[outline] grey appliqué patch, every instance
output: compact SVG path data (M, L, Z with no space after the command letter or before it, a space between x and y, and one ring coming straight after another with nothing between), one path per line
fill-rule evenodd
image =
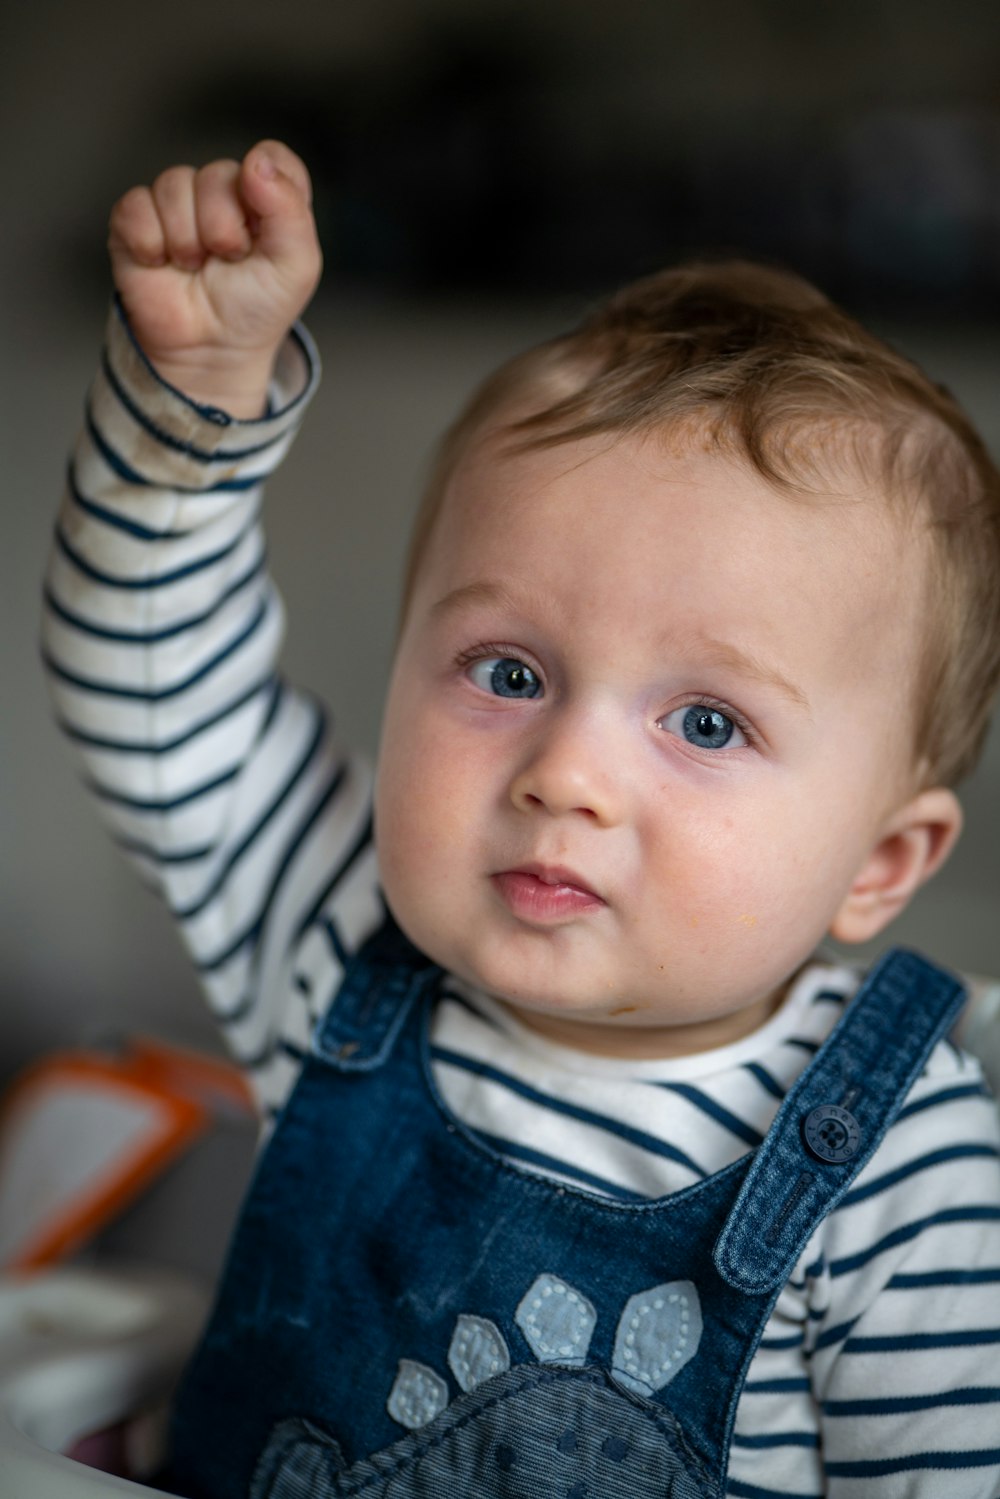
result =
M486 1380L510 1368L509 1351L501 1333L492 1321L476 1316L464 1314L458 1317L448 1353L448 1363L461 1389L467 1393Z
M555 1275L545 1272L537 1277L519 1304L515 1316L516 1322L540 1362L582 1367L588 1353L590 1341L597 1320L594 1308L586 1297Z
M387 1401L387 1409L391 1418L409 1430L415 1430L427 1424L442 1412L450 1402L446 1381L432 1369L413 1360L400 1359L396 1376Z
M657 1286L631 1297L626 1304L618 1325L614 1350L612 1373L617 1382L639 1395L650 1395L668 1384L696 1352L702 1334L702 1320L699 1297L695 1287L690 1281L678 1281Z
M434 1423L433 1433L412 1431L390 1446L345 1468L337 1444L299 1423L285 1422L272 1435L259 1464L252 1499L441 1499L442 1495L488 1495L498 1499L674 1499L702 1499L718 1493L685 1440L675 1417L617 1385L602 1371L565 1369L549 1364L516 1366L469 1393L459 1395Z

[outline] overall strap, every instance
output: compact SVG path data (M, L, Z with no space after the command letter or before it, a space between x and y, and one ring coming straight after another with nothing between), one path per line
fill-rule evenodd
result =
M939 1039L948 1031L966 996L958 980L913 953L896 948L876 965L833 1032L787 1095L766 1138L753 1157L744 1184L716 1244L714 1260L719 1273L733 1287L751 1294L772 1291L786 1280L814 1230L845 1193L876 1150Z
M415 948L387 912L386 920L352 957L335 998L316 1027L312 1044L312 1056L333 1068L347 1073L373 1071L387 1060L398 1037L419 998L439 976L441 970Z

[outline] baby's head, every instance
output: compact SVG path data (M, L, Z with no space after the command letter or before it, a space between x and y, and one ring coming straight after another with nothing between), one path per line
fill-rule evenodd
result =
M877 934L948 854L961 820L951 787L974 764L1000 672L1000 479L972 428L949 396L797 278L740 264L679 269L627 288L575 332L512 361L484 385L447 436L416 527L380 764L376 827L387 898L402 926L432 957L517 1006L536 1026L603 1050L688 1051L719 1043L752 1029L825 932L855 942Z

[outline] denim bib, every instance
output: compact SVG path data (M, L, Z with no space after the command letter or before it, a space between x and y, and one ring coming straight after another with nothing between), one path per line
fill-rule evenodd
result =
M194 1499L718 1499L723 1494L735 1410L746 1372L776 1299L813 1232L871 1157L964 997L959 983L913 954L894 950L875 968L833 1032L787 1095L762 1145L719 1173L663 1200L622 1204L531 1174L500 1157L449 1113L432 1080L427 1033L441 974L389 923L354 958L257 1169L237 1228L213 1316L179 1393L169 1483Z

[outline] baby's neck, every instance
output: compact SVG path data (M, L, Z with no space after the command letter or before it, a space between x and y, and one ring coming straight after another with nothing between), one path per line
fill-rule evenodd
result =
M639 1009L624 1005L602 1019L538 1010L498 1000L516 1021L548 1041L591 1055L617 1059L644 1061L666 1060L695 1055L732 1044L754 1033L778 1011L798 974L794 974L774 992L736 1012L712 1019L679 1024L647 1023Z

